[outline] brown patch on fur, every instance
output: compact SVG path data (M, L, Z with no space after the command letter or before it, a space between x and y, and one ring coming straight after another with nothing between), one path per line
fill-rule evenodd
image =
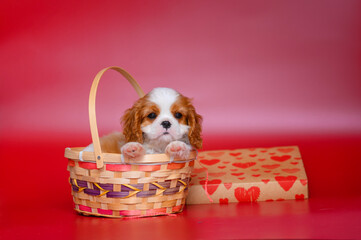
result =
M136 142L143 143L143 135L141 129L142 126L146 126L152 123L155 120L147 118L148 115L153 112L159 115L159 110L155 103L148 101L148 95L145 96L137 100L132 107L127 110L122 118L123 129L123 133L127 142Z
M154 122L155 118L153 119L148 118L147 116L152 113L155 113L157 117L160 113L160 111L156 104L149 102L143 107L141 115L142 117L142 121L141 126L144 127L148 125L149 125Z
M107 153L118 153L122 152L120 150L121 146L125 144L125 138L123 134L121 133L112 133L108 135L101 137L100 141L101 145L101 148L102 152Z
M180 124L182 124L190 126L188 137L191 144L191 145L197 149L201 149L202 147L202 138L201 136L202 128L201 124L202 120L202 116L196 113L195 109L191 101L191 99L186 97L182 95L180 95L177 100L171 107L171 111L173 115L173 116L178 112L182 114L182 117L178 120Z

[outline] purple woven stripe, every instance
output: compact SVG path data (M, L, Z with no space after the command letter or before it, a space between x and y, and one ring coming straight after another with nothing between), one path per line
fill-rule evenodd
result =
M113 191L113 184L105 184L99 183L97 184L105 190ZM171 182L171 180L168 180L164 182L158 182L158 184L165 188L170 188ZM79 180L77 180L77 183L79 187L88 187L87 185L87 181ZM138 189L142 190L144 186L144 184L128 184ZM121 191L133 191L133 190L123 185L121 187ZM159 188L152 184L149 184L149 190L155 190ZM189 184L190 178L184 178L186 179L182 179L182 181L187 182L185 183ZM177 182L177 187L183 186L183 184L179 182ZM71 185L73 185L74 187L75 184L73 179L71 179ZM98 187L94 184L92 184L94 189L98 189Z
M84 189L84 193L91 195L97 196L95 195L100 195L100 190L98 189Z
M144 186L144 184L129 184L129 185L138 189L142 190ZM133 190L132 189L127 187L123 185L121 187L121 191L135 191Z
M136 194L137 197L147 197L152 196L156 194L156 190L152 190L148 191L143 191Z
M186 183L188 186L189 182L189 178L186 178L181 180ZM177 186L176 184L177 187L184 186L184 184L180 182L177 182Z
M113 191L113 184L101 184L99 183L98 185L105 190ZM94 184L93 183L93 188L99 190L99 188Z
M172 181L168 180L164 182L158 182L158 184L165 188L169 188L171 184L171 182ZM158 188L156 187L152 184L150 184L150 188L151 190L152 188L151 187L155 187L156 190Z
M113 192L114 184L100 184L99 182L99 186L105 190L109 192L105 195L110 198L120 198L128 196L130 192L135 191L123 185L121 187L121 192ZM176 193L184 186L181 182L177 182L176 187L170 189L171 180L168 180L164 182L158 182L158 184L167 189L163 193L163 195L171 195ZM99 195L103 192L94 184L92 184L94 189L88 189L87 181L77 180L77 183L79 187L85 187L84 193L95 196ZM149 191L141 191L136 194L137 197L147 197L154 196L158 187L152 184L149 184ZM74 180L70 179L72 190L78 192L79 188L76 186ZM130 185L138 189L143 190L144 184L132 184ZM190 178L186 178L181 180L185 182L185 183L189 184ZM184 191L188 189L188 187L184 189Z
M120 198L125 197L129 195L129 192L109 192L105 195L110 198Z
M87 187L87 181L79 180L77 180L77 183L79 187ZM76 186L74 180L72 179L70 179L71 185L72 185Z
M169 188L163 192L163 195L169 195L177 193L179 191L179 187L174 187L176 188Z

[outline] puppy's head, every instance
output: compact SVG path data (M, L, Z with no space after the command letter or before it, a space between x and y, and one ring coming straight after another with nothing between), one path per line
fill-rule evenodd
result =
M196 113L194 106L192 104L190 99L169 88L155 88L145 96L136 101L132 108L128 109L122 119L123 125L123 133L128 143L132 141L143 143L144 139L151 141L165 142L169 142L182 139L186 134L192 146L198 149L202 148L201 125L202 117Z

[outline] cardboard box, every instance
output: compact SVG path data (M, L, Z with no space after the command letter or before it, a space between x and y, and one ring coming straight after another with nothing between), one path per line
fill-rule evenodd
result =
M203 204L210 203L205 191L206 173L208 169L208 193L214 203L245 202L270 201L280 201L288 199L294 199L299 200L308 198L308 181L298 146L291 146L289 147L259 148L255 148L231 150L209 151L200 152L192 176L192 181L187 200L187 204Z

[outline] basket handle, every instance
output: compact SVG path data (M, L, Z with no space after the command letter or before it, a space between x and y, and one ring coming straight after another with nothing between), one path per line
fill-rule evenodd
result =
M111 66L103 69L97 73L93 81L90 92L89 99L89 117L91 134L94 147L94 151L96 162L97 168L102 168L104 165L102 153L100 143L97 125L96 116L95 105L97 88L100 80L103 75L107 70L111 69L116 71L123 75L129 82L133 87L139 96L139 97L143 97L145 95L143 91L139 85L130 74L123 69L115 66Z

